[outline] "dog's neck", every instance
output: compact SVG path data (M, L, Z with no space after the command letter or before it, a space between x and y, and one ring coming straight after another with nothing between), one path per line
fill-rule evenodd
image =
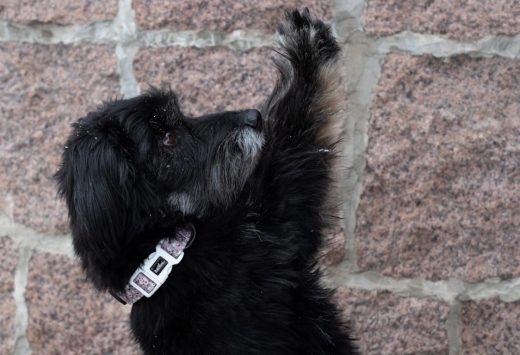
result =
M184 251L192 244L195 238L196 232L194 226L190 223L177 227L172 238L161 239L157 245L155 251L147 257L144 261L135 271L131 277L123 292L120 293L110 292L114 298L123 304L134 304L143 297L151 297L164 283L168 277L174 265L178 264L182 259L184 255Z

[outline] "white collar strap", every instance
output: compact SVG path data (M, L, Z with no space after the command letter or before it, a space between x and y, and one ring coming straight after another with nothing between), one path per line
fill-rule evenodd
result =
M133 274L125 288L124 292L118 293L110 292L111 295L123 304L133 304L140 300L143 296L150 297L163 285L170 273L173 266L179 263L182 259L184 255L184 250L190 246L195 238L195 230L193 224L189 223L181 227L176 227L174 237L160 240L156 247L156 249L137 269Z

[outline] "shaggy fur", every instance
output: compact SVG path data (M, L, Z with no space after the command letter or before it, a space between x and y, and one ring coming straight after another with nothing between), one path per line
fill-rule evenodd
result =
M331 167L338 132L334 125L341 119L338 85L338 61L340 50L328 27L306 11L289 13L279 27L279 57L274 61L279 70L279 81L261 113L255 110L219 113L196 118L183 116L174 93L154 90L135 98L110 102L76 123L63 155L63 164L56 177L69 209L74 248L90 281L98 290L120 292L141 262L152 252L160 239L171 236L176 225L186 219L196 227L197 238L179 265L175 266L165 284L149 299L143 298L132 307L130 328L145 354L173 354L192 355L220 354L233 355L256 354L283 355L358 354L329 292L320 285L320 274L316 266L316 256L323 242L322 230L327 226L328 198L331 182Z

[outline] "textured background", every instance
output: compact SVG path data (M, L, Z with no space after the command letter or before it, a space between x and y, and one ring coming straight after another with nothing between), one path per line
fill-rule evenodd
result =
M69 125L104 100L120 96L131 97L151 85L171 86L183 94L182 105L188 113L197 114L217 110L259 107L271 89L276 77L269 59L276 21L286 9L306 6L331 24L344 49L348 110L345 129L344 179L341 192L343 221L330 234L331 245L323 253L328 283L338 288L336 299L354 326L363 354L466 354L520 354L520 1L516 0L250 0L178 1L155 0L1 0L0 11L0 354L140 354L130 337L127 322L129 310L105 295L96 294L86 282L71 251L64 205L56 197L52 174L56 171Z

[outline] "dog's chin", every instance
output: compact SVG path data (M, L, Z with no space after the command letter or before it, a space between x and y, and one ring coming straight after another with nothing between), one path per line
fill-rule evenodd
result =
M209 170L209 177L199 184L195 184L190 191L176 192L171 193L168 200L171 208L179 211L185 215L194 215L201 218L206 216L216 209L225 209L231 207L236 201L240 193L256 168L260 159L264 142L263 133L253 128L243 127L231 133L220 146L217 152Z

